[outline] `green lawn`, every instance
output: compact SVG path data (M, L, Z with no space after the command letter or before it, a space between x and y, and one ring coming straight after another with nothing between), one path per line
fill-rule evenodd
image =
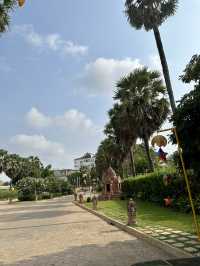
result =
M144 227L145 226L164 226L175 229L190 232L194 232L193 220L191 214L185 214L161 207L155 204L147 202L137 201L137 218L138 226ZM109 201L102 201L98 202L98 211L110 217L125 223L127 222L127 201L115 200ZM86 203L86 206L91 208L92 204L90 203ZM199 221L200 223L200 216Z
M17 191L16 190L11 192L11 191L8 190L10 189L1 189L0 187L0 201L3 200L8 200L10 196L13 198L17 198Z

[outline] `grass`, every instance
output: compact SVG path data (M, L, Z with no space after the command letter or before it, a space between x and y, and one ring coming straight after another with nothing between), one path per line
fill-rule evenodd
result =
M178 212L172 211L174 210L164 208L152 203L140 201L137 201L137 220L138 226L142 227L149 226L162 226L172 228L178 230L194 233L194 228L193 223L192 214L186 214ZM112 200L110 201L102 201L98 202L98 211L108 216L124 223L127 223L127 201L117 200ZM90 208L92 207L92 203L86 203L86 206ZM198 217L199 221L200 223L200 217Z
M11 191L7 189L0 189L0 200L8 200L11 196L12 199L17 198L17 191L15 190L16 191Z

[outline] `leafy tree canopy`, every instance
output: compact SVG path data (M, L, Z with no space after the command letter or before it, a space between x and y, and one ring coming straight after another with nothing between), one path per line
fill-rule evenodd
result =
M115 138L109 137L104 140L103 140L98 148L96 156L95 165L96 163L96 171L97 177L101 179L104 171L107 170L108 167L111 166L119 173L121 170L121 166L122 154L121 147L115 140Z
M187 168L192 168L198 175L200 172L199 160L200 156L200 137L199 139L200 133L200 56L194 55L184 71L184 73L181 77L184 83L195 82L194 90L183 96L177 108L177 110L174 116L174 120L177 127L178 132L181 143L184 153L185 160Z
M10 12L14 9L17 4L17 0L5 0L2 2L1 0L0 7L0 33L1 33L5 32L8 28L10 23Z
M0 173L3 172L11 179L13 184L14 184L19 180L26 177L41 178L45 178L49 176L53 175L53 173L51 169L51 165L44 167L39 158L31 156L26 158L20 156L16 154L10 154L6 151L4 150L0 150Z

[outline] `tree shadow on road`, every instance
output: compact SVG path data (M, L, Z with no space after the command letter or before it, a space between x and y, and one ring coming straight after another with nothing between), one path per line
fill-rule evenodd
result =
M136 239L131 240L110 242L109 244L105 245L90 244L90 245L73 246L60 252L30 257L29 259L13 262L9 264L5 264L1 260L0 265L19 266L31 266L35 265L40 266L48 265L55 266L59 266L63 265L70 266L129 266L135 263L162 259L165 260L169 258L169 256L161 250L151 247L144 242L135 238ZM47 250L44 251L47 252Z
M66 203L64 203L58 204L58 201L57 204L51 204L42 205L42 201L41 204L35 204L31 206L15 207L14 207L15 205L14 204L12 209L11 205L7 205L9 206L8 209L1 209L0 212L3 213L16 212L25 211L29 211L29 210L31 211L43 209L64 208L68 208L72 207L70 205L66 205Z
M60 222L56 223L52 223L37 225L24 226L8 227L0 228L0 231L13 230L27 229L34 228L32 229L37 228L48 227L55 226L70 225L74 224L93 223L98 221L96 220L89 220L91 221L85 220L85 221L83 220L79 222L71 221L73 222L59 223ZM103 231L102 233L104 233Z
M64 216L72 214L83 213L83 211L59 210L45 210L47 211L42 211L36 212L38 211L32 212L14 213L3 215L1 215L0 221L5 223L8 222L16 222L24 220L32 220L37 219L35 220L42 219L49 219L57 217Z

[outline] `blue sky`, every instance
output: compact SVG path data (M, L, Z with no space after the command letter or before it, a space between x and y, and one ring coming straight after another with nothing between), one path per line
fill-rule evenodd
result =
M80 156L85 152L95 152L100 142L103 138L102 129L107 120L107 111L112 105L112 93L116 81L122 76L141 65L147 65L152 68L160 68L153 32L137 31L131 28L127 22L123 10L123 0L61 0L57 1L43 0L26 0L26 4L23 8L15 10L12 15L12 21L9 32L2 35L0 39L0 87L1 93L0 116L1 122L0 147L25 156L32 155L38 155L45 164L51 163L54 168L68 168L73 167L73 159ZM177 79L192 55L199 52L200 43L199 20L200 0L181 0L176 16L170 18L161 28L161 32L166 53L169 63L176 100L191 88Z

